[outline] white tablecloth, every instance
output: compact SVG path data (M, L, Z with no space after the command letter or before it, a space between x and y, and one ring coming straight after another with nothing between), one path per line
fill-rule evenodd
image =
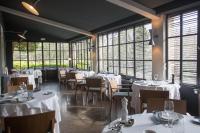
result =
M180 99L180 95L179 88L180 90L180 85L176 83L174 84L170 84L164 81L137 81L139 82L134 82L132 86L133 95L132 96L131 106L135 109L135 113L140 113L140 96L139 94L141 89L150 90L158 90L169 91L169 98L171 99L175 99L179 100Z
M77 73L82 75L84 77L90 77L95 76L95 72L93 71L76 71Z
M104 74L98 73L97 76L101 76L102 77L106 80L110 81L111 80L115 80L117 83L117 85L121 85L121 75L117 75L117 76L113 74Z
M0 116L3 117L12 116L12 114L17 114L21 116L22 114L23 116L22 112L24 112L24 110L31 108L39 108L49 110L55 110L55 115L57 124L56 122L55 127L55 133L59 133L60 132L59 127L59 123L61 120L60 108L59 106L58 99L57 95L53 93L48 95L43 95L44 92L40 91L41 92L37 92L33 93L34 100L33 98L32 100L22 103L14 103L0 104Z
M154 124L152 120L153 114L149 113L150 114L137 114L132 116L132 117L134 120L135 121L133 126L131 127L122 127L122 133L144 133L145 130L152 130L156 132L157 133L199 133L200 131L200 126L192 123L191 120L194 118L191 116L184 116L184 118L180 120L177 124L172 127L174 128L169 128L164 125L160 124ZM116 133L111 131L107 128L109 127L108 125L103 129L102 133ZM119 119L115 121L114 121L109 125L111 125L119 120Z

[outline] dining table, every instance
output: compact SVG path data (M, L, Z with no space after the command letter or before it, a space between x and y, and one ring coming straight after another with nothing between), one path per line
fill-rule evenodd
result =
M98 73L97 76L99 76L103 78L104 79L109 82L111 80L115 80L117 84L117 85L121 85L121 75L109 74Z
M145 113L141 114L129 115L128 118L134 120L133 125L128 126L122 125L120 131L117 131L113 130L114 125L116 125L116 123L119 123L121 119L119 118L115 120L108 124L103 128L102 133L199 133L200 129L200 124L195 122L195 117L186 115L181 115L184 117L180 119L171 126L169 128L168 124L155 122L153 113Z
M34 74L14 74L10 75L10 78L14 77L12 78L19 77L28 77L28 84L32 84L33 85L33 89L37 88L36 87L35 78Z
M55 133L60 133L59 124L61 121L61 117L59 103L57 94L53 92L49 91L39 91L37 92L33 92L31 98L28 98L28 92L24 92L17 94L8 94L8 93L1 95L0 100L0 118L9 117L9 116L13 116L13 114L20 116L26 115L23 113L26 113L26 110L29 110L33 108L38 108L42 110L48 110L55 111L55 116L56 120L55 127L54 129Z
M173 99L180 100L180 93L179 88L180 90L180 85L177 83L172 84L172 83L166 81L162 81L146 80L141 80L133 82L132 87L132 93L133 91L131 101L131 107L134 108L136 114L137 113L141 113L140 108L140 90L154 90L169 91L169 99Z

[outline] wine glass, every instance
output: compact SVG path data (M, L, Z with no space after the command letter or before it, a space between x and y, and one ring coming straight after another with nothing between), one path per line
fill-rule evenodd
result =
M168 118L167 117L168 123L168 127L172 127L173 121L173 116L172 115L174 111L174 105L173 101L167 100L164 102L164 111L166 115Z

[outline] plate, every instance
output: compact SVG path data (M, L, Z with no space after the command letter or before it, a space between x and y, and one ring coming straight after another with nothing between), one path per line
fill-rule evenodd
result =
M196 118L192 119L192 121L198 124L200 124L200 118Z
M155 131L151 130L144 130L144 132L142 133L157 133Z
M48 92L44 92L43 95L49 95L53 93L54 92L46 91Z
M12 99L1 99L0 101L0 105L1 104L14 103L16 103L16 100Z
M162 111L158 112L156 112L155 111L154 116L156 119L157 120L161 122L167 122L171 120L175 121L179 121L178 120L183 118L183 115L175 112L170 113L169 117L167 114L166 116L166 112Z

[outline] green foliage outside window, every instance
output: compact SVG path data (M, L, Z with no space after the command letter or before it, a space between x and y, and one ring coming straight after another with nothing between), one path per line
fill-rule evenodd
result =
M28 68L33 68L52 67L65 67L69 66L69 64L67 60L69 57L69 48L68 50L69 45L66 43L50 43L32 42L14 42L12 43L13 49L13 68L19 70L25 69ZM42 45L44 45L43 48L42 50ZM56 48L57 45L57 50Z

